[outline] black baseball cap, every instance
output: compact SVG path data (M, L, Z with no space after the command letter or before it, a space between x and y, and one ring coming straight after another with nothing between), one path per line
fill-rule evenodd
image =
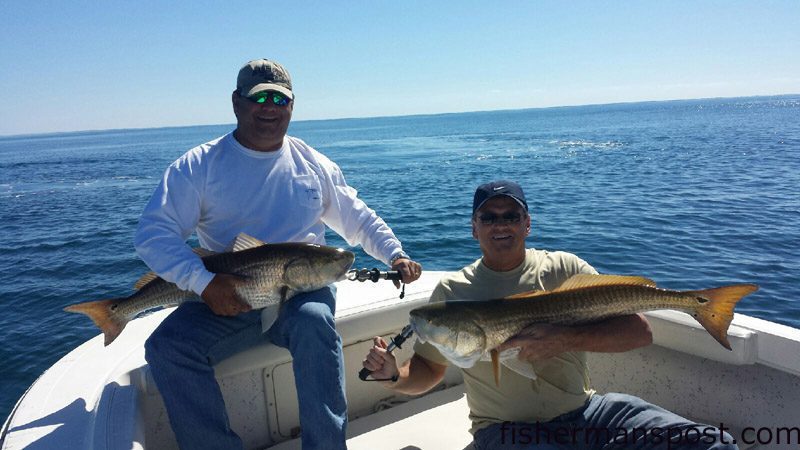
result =
M473 214L489 199L499 196L506 196L510 197L516 201L524 208L527 213L528 207L522 188L517 183L506 180L499 180L488 183L479 186L475 192L473 202Z

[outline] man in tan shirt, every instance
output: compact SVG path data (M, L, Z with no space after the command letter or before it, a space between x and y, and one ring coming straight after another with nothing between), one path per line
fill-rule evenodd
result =
M585 352L624 352L652 343L651 329L643 314L633 314L583 326L532 325L499 347L500 351L518 347L520 362L530 364L536 377L532 379L502 365L500 387L495 384L491 363L482 361L462 370L476 449L591 448L649 448L736 449L732 438L722 430L694 423L635 397L623 394L596 394L590 384ZM487 300L533 290L553 290L574 274L596 274L595 269L574 254L525 248L525 240L530 232L531 221L523 191L515 182L502 180L478 186L473 199L472 231L481 248L482 258L459 271L444 276L431 295L431 302L451 300ZM414 356L399 367L383 339L375 337L373 347L363 363L376 379L397 379L382 382L388 389L412 395L427 392L443 379L448 362L431 344L416 342Z

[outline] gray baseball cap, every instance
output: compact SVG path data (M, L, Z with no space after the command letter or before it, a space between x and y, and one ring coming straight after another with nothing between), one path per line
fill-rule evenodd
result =
M279 92L293 99L294 97L292 90L291 80L288 72L283 66L276 62L265 59L258 59L249 62L240 69L237 80L237 89L242 96L248 97L260 92L271 90Z

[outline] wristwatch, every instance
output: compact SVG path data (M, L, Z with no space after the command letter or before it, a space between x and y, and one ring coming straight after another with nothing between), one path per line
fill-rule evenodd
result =
M390 266L394 265L395 262L399 259L405 258L406 259L410 259L409 254L408 256L405 252L401 251L401 252L392 257L389 263Z

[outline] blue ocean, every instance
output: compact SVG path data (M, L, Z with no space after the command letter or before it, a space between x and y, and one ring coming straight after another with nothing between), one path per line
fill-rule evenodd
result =
M645 275L668 289L695 289L742 282L758 283L760 290L742 301L736 311L800 329L800 95L676 101L381 118L293 122L289 131L336 161L360 196L388 222L411 255L429 270L456 270L480 256L470 228L471 197L476 185L499 177L518 181L527 192L533 219L529 247L575 252L601 272ZM231 131L232 125L82 132L0 138L0 316L1 418L6 417L16 401L39 374L77 345L99 333L86 317L61 311L66 304L131 294L133 282L147 269L134 253L132 242L139 214L168 164L190 148ZM374 267L380 264L359 250L356 267ZM345 241L330 233L329 244L346 247Z

